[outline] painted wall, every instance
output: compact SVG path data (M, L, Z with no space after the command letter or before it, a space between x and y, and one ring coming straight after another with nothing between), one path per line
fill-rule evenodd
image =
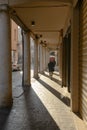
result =
M17 63L18 57L18 47L17 49L18 41L18 27L16 23L12 20L11 21L11 47L12 53L11 51L12 55L12 61L13 63Z

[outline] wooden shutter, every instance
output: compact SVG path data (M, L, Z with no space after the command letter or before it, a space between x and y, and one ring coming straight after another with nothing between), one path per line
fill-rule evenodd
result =
M84 121L87 123L87 0L83 0L81 4L80 5L80 39L79 54L79 74L80 90L80 113Z

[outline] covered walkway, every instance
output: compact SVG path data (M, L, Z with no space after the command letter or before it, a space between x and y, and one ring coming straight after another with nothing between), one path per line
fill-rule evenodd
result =
M74 120L72 112L70 110L70 95L71 94L67 93L66 88L61 88L60 83L61 85L61 83L58 72L54 72L53 79L51 80L48 75L48 71L47 73L46 71L44 75L40 74L39 75L40 78L37 80L33 78L31 80L31 87L27 87L23 88L22 87L19 82L16 86L13 86L13 105L11 109L0 109L0 130L42 130L76 130L77 127Z

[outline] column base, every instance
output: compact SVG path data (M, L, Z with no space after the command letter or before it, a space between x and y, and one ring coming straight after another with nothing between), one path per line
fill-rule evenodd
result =
M27 85L29 84L24 84L23 87L27 87L25 88L30 87L31 87L31 84Z
M33 78L38 79L40 78L38 77L40 76L36 75L34 76L33 77Z
M44 74L44 71L41 71L40 74Z

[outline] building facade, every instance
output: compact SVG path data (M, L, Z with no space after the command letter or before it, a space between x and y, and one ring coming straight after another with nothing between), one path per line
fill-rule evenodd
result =
M63 30L63 34L61 35L60 33L60 39L63 38L60 41L59 48L59 57L60 61L59 62L60 70L60 74L62 81L62 87L67 87L67 89L71 94L71 107L72 111L73 111L80 114L81 117L87 125L87 111L86 113L87 107L87 70L87 33L87 1L85 0L80 1L76 1L73 9L71 6L70 13L68 14L68 18L64 29Z
M12 63L16 64L15 63L17 64L18 60L18 26L12 19L11 22L11 49L12 59Z

